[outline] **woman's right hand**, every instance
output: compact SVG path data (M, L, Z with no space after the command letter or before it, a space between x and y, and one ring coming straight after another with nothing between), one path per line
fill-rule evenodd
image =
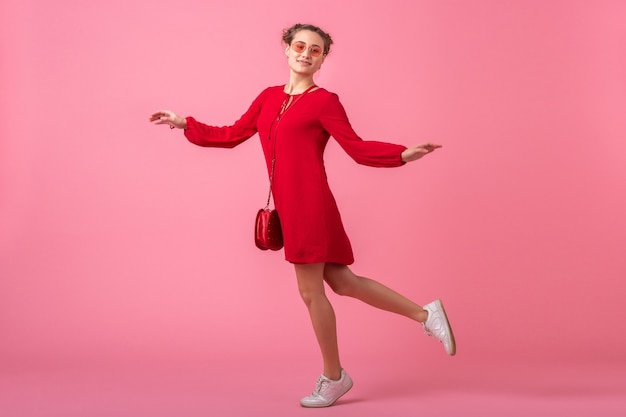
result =
M402 152L401 158L403 162L410 162L419 159L425 155L430 153L437 149L442 147L442 145L431 143L429 142L409 148Z
M187 125L186 119L178 115L171 111L167 110L159 110L152 114L149 119L152 122L157 125L165 124L170 126L172 128L186 129Z

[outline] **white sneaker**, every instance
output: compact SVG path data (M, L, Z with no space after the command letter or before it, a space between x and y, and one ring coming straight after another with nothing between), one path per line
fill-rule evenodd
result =
M331 405L352 388L353 382L346 372L342 368L340 380L335 381L330 379L323 375L318 378L315 389L312 394L301 399L300 404L304 407L314 408L327 407Z
M456 348L455 339L444 309L442 302L440 300L436 300L422 307L428 312L428 318L422 325L426 334L435 338L443 344L447 354L453 356L456 352Z

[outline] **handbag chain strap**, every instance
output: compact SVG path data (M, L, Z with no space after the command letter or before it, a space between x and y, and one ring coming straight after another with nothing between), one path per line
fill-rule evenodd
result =
M291 108L301 99L308 93L317 86L313 84L294 100L291 95L284 100L282 104L279 112L276 119L276 126L274 126L274 131L275 133L274 138L272 160L269 189L267 201L265 208L265 210L269 209L272 191L273 179L276 160L276 138L277 136L276 131L278 124L286 112ZM271 125L270 127L270 138L271 136Z

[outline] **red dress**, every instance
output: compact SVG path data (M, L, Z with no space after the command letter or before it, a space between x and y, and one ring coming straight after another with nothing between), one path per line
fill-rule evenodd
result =
M293 263L309 263L328 262L350 265L354 260L351 245L344 229L339 211L328 184L323 159L324 149L331 135L357 163L375 167L394 167L403 165L401 154L407 147L378 141L363 141L353 130L337 95L321 88L312 91L299 98L277 121L281 106L289 96L283 90L283 85L265 89L254 101L246 113L231 126L218 127L205 125L188 116L185 135L189 141L200 146L231 148L245 141L258 132L269 172L271 168L272 153L276 142L276 160L273 184L273 198L280 217L283 232L285 256L286 260Z

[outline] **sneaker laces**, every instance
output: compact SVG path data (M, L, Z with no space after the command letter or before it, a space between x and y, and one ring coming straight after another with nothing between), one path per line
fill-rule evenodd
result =
M322 376L320 376L316 382L316 386L312 394L313 395L321 395L321 392L324 388L329 382L330 381Z

